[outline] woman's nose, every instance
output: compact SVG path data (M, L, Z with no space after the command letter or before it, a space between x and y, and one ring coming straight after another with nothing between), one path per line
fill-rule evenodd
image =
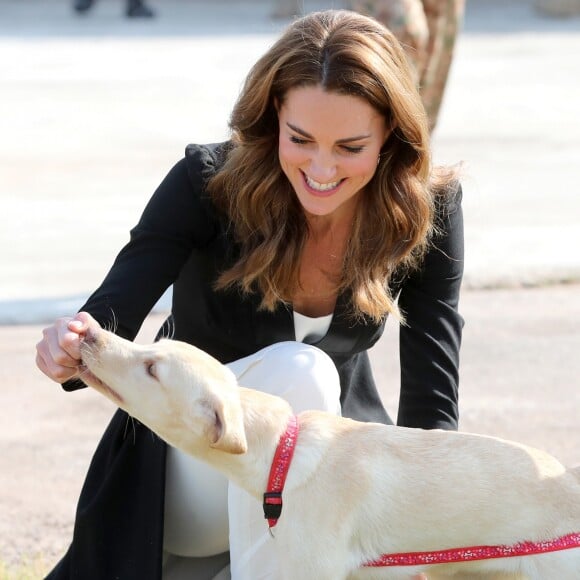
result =
M325 183L334 179L337 173L337 168L335 160L332 155L324 154L319 154L312 157L310 164L310 171L309 177L321 183Z

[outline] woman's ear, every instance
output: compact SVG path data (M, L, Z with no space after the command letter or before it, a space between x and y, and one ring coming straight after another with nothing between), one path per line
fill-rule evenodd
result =
M387 117L386 119L385 117L385 130L384 134L383 147L397 127L397 124L395 119L391 117Z

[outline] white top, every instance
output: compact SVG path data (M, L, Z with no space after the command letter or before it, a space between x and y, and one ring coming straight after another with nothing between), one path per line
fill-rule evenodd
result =
M332 322L333 314L315 318L306 316L294 311L293 314L294 319L295 337L296 341L312 344L318 341L325 336Z

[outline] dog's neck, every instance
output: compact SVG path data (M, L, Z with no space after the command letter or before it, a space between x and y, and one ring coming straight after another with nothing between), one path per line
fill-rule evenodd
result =
M248 446L247 452L239 455L227 453L214 449L208 448L206 460L222 472L232 481L256 497L260 499L266 488L269 472L277 445L280 438L286 429L293 412L289 404L281 398L257 391L240 387L240 399L243 412L244 427Z

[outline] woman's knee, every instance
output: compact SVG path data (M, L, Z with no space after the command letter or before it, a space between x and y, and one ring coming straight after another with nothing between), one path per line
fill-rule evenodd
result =
M240 383L244 386L261 390L283 397L291 404L295 412L310 409L318 409L339 413L340 387L338 372L331 358L320 349L304 343L288 341L271 345L248 358L248 363L239 377Z

